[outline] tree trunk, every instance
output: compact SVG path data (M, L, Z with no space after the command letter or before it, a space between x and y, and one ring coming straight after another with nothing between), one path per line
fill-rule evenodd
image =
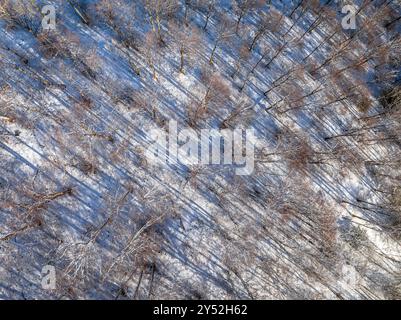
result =
M183 68L184 70L184 50L183 46L181 46L180 51L180 68L179 72L182 73L184 73Z

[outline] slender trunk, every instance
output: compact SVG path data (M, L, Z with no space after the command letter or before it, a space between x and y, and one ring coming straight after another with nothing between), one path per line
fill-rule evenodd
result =
M153 16L150 10L147 10L148 15L149 17L149 21L152 28L152 31L155 32L156 32L156 29Z
M280 76L280 77L273 81L272 85L268 90L264 92L264 96L267 96L269 92L273 91L272 90L286 82L290 77L292 72L294 71L294 69L290 69L288 72ZM286 77L283 81L280 80Z
M332 139L342 137L353 136L356 134L353 132L349 133L340 134L328 137L325 137L324 140L327 141Z
M264 29L260 30L260 31L256 33L255 37L254 37L250 47L249 50L250 51L252 51L254 47L256 44L256 43L261 36L262 36L266 29Z
M298 21L302 18L306 11L304 8L301 13L296 20L292 23L291 27L287 30L283 36L284 39L298 23Z
M303 1L304 0L301 0L294 8L291 12L289 16L291 19L293 15L298 8L302 5Z
M179 72L181 73L185 73L183 72L184 66L184 48L182 45L180 48L180 68Z
M321 14L318 15L318 16L309 27L296 41L297 42L301 41L307 33L311 32L316 28L319 26L322 21L321 16Z
M270 64L276 59L285 48L286 46L286 44L285 44L283 45L282 45L276 53L270 60L267 64L266 67L267 68L269 68Z
M152 271L150 284L149 286L148 299L150 298L152 291L154 279L155 269L155 265L153 262L152 267Z
M242 91L247 83L251 74L252 74L259 64L263 61L266 56L268 52L267 50L266 53L261 56L261 57L253 67L247 74L244 80L243 84L240 88L240 91Z
M214 47L211 54L209 61L209 62L212 66L214 62L214 55L217 48L218 42L219 44L219 38L215 43Z
M89 25L89 22L87 18L83 12L81 12L81 10L77 8L77 6L73 4L71 0L67 0L71 6L72 6L74 10L80 18L84 24Z
M140 275L137 286L136 287L134 295L134 299L136 299L139 289L139 288L141 284L142 279L144 270L142 268Z
M188 19L187 21L188 15L188 3L185 7L184 18L184 23L187 27L188 25Z
M328 41L336 34L337 34L337 30L334 31L334 32L324 39L323 40L323 41L319 43L319 45L314 48L305 58L303 58L302 62L304 62L314 53L323 45Z
M156 20L157 32L158 38L161 43L164 43L164 40L162 36L161 20L159 14L156 15Z
M394 19L386 24L385 27L385 28L389 28L392 24L400 20L401 18L401 16L398 16L400 17Z
M208 24L211 14L211 10L210 8L207 14L205 24L203 28L203 30L206 30Z
M244 10L243 12L242 10L237 21L236 28L236 34L238 34L239 27L242 19L245 14Z

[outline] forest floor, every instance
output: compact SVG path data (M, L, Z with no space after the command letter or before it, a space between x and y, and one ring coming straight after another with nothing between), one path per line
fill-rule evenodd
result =
M0 299L392 299L401 297L401 175L400 4L396 1L356 1L356 29L343 30L343 1L127 1L20 1L0 1ZM236 175L237 165L212 164L154 163L146 154L153 142L148 132L159 127L167 132L172 119L177 122L179 131L190 127L196 135L203 129L253 129L254 171L247 175ZM55 5L56 30L43 30L41 8L46 4ZM43 287L44 266L55 267L56 286L52 291Z

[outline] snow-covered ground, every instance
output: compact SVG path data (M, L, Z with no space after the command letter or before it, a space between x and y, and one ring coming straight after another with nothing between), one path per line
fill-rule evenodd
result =
M392 299L401 297L401 173L400 160L401 107L399 95L391 107L384 108L383 92L399 89L401 47L399 18L401 10L397 1L355 1L357 29L345 30L341 26L343 1L168 1L160 0L126 1L20 1L0 1L0 299ZM255 134L255 169L251 175L236 175L235 165L185 165L178 162L165 165L152 162L145 154L151 143L148 133L154 128L168 129L169 120L177 121L179 129L253 129ZM56 30L42 30L40 8L47 3L56 6ZM44 266L55 267L56 289L43 288Z

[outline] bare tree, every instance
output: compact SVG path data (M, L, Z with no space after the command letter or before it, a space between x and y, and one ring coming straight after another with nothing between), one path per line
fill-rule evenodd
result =
M248 46L244 43L238 47L237 50L238 51L237 54L238 58L236 60L235 64L234 71L231 76L233 79L239 73L242 66L246 63L247 63L251 56L251 54L249 50L248 51Z
M197 4L197 8L203 13L205 14L205 23L203 27L203 30L206 30L209 22L212 17L216 12L216 4L217 6L216 0L199 0Z
M234 36L233 27L233 22L228 15L224 14L222 14L219 18L219 23L217 27L216 34L213 47L212 52L209 59L209 63L212 65L214 62L214 57L217 49L220 44L227 41Z
M246 15L254 10L256 10L262 6L263 6L264 1L260 0L232 0L232 4L234 11L235 15L237 16L236 27L235 32L238 34L240 24L242 20Z
M156 63L157 65L158 59L159 41L158 37L156 33L152 31L149 31L145 36L145 41L143 49L144 53L147 63L151 70L152 74L154 80L157 80Z
M254 109L253 108L254 106L249 103L240 100L240 101L236 107L229 113L229 115L225 117L220 125L220 128L224 129L230 127L234 127L236 122L240 121L244 124L248 120L252 119L255 113Z
M256 31L251 42L249 49L250 51L254 49L255 46L261 37L262 37L268 32L275 32L280 29L281 25L283 21L283 15L277 10L273 7L271 7L268 13L262 13L260 18L261 20L257 30Z
M171 24L170 29L171 34L174 39L171 46L178 47L179 57L180 63L179 72L184 73L185 61L187 58L189 63L189 61L194 61L201 43L201 36L196 27L182 26L175 24Z
M137 15L137 11L135 6L125 1L118 0L111 2L104 0L102 0L93 5L94 16L93 20L102 22L108 25L116 32L119 41L121 41L125 48L131 48L137 51L142 40L141 36L135 28L135 25L131 23L132 19L136 19Z
M163 24L165 20L169 20L172 16L177 10L178 8L177 6L178 4L176 0L142 0L147 13L149 21L152 27L153 32L157 35L159 41L164 43L162 34Z
M271 48L265 48L264 52L259 58L256 62L248 71L245 76L243 83L240 88L241 92L245 87L249 81L251 76L262 62L268 57L271 55L271 51L269 49ZM286 44L280 44L276 49L276 50L273 56L271 56L271 57L266 65L267 69L273 61L283 52L286 46Z
M204 67L202 71L202 82L205 88L205 92L203 96L200 101L193 101L189 108L189 124L194 127L196 127L199 120L203 119L206 115L211 112L215 112L226 102L230 95L230 90L229 86L225 83L224 79L217 73L211 70L210 67Z

